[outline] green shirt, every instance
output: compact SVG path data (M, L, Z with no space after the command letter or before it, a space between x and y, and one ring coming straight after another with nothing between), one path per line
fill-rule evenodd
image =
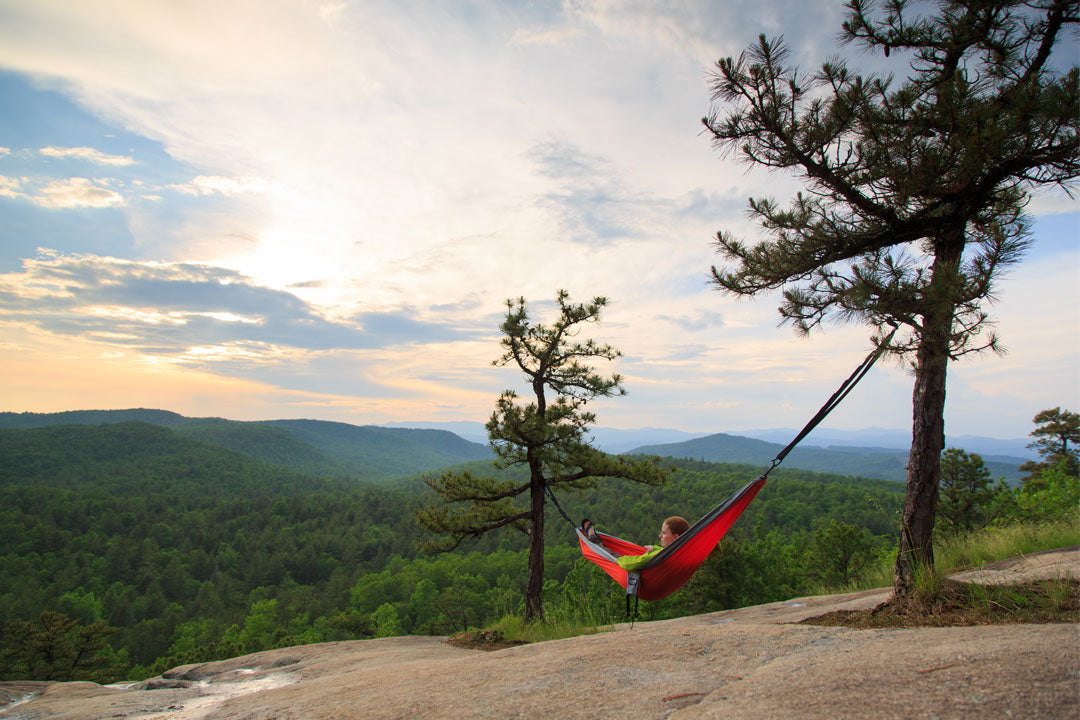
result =
M640 555L625 555L617 558L617 562L619 566L628 571L636 571L646 564L663 549L661 546L655 546L652 550Z

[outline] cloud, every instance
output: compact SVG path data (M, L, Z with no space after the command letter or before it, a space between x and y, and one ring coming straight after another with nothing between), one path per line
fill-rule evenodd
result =
M104 153L89 147L73 147L65 148L48 146L40 148L39 153L47 157L62 158L74 158L102 165L122 167L133 165L136 161L130 157Z
M5 147L0 147L0 157L3 157L11 154L11 150L9 148Z
M27 199L42 207L53 209L88 208L107 208L125 205L125 200L122 195L106 186L111 180L91 179L80 177L73 177L49 181L42 185L40 180L27 177L16 178L0 175L0 196L16 199Z
M330 26L334 26L342 13L348 8L348 2L325 2L318 5L318 14L320 18Z
M536 143L528 152L529 159L533 161L537 174L556 179L571 179L575 180L594 179L605 173L610 173L610 163L601 157L589 153L565 139L553 138Z
M1042 188L1035 192L1026 209L1031 214L1037 216L1067 213L1075 213L1080 207L1080 197L1076 193L1077 187L1071 187L1067 193L1064 188L1056 187Z
M158 179L132 191L113 187L129 198L129 228L148 257L193 258L206 263L241 268L258 283L280 287L318 280L324 287L295 290L326 305L351 302L359 294L367 304L444 304L476 289L494 307L505 296L549 294L558 284L624 298L641 285L589 269L643 261L655 277L692 251L695 236L707 243L712 227L696 227L710 207L679 200L689 187L704 187L716 177L715 162L695 125L705 96L700 67L691 61L657 67L641 39L613 44L567 4L513 5L497 12L447 3L434 10L407 3L295 5L290 3L258 4L257 34L238 31L252 22L240 5L195 2L184 12L137 3L126 6L120 26L98 13L47 4L13 8L11 17L36 39L32 44L1 29L0 63L56 81L89 112L161 143L173 158L193 166L192 180ZM181 219L175 209L180 200L223 203L210 213L186 205ZM255 239L243 247L220 240L238 231ZM147 194L166 198L155 210L135 201ZM671 133L670 117L684 121L686 132ZM687 211L674 223L669 215L675 206ZM640 244L632 250L617 247L625 238ZM528 266L530 273L508 273L507 268ZM582 39L561 44L555 37Z
M758 0L730 0L724 3L706 2L655 3L648 0L566 0L567 13L581 24L593 26L606 36L649 48L663 48L670 54L690 58L703 65L708 65L724 54L735 54L761 32L773 35L795 25L811 36L822 28L830 40L839 24L841 4L762 2Z
M100 184L101 180L93 181L79 176L50 182L41 189L40 194L32 198L35 203L44 207L61 209L70 208L107 208L124 204L124 198L118 193Z
M699 310L698 312L688 315L675 316L667 315L661 315L657 318L669 322L670 322L685 330L697 332L713 328L719 328L725 325L724 319L721 313L707 310Z
M555 210L572 240L588 244L606 244L616 239L639 236L640 230L628 222L638 211L632 207L632 201L619 183L617 169L607 160L587 152L573 143L563 139L550 139L538 143L529 150L528 157L533 162L536 173L555 182L556 187L542 197L540 205Z
M366 336L379 338L382 344L392 344L419 343L421 344L447 342L464 339L465 336L459 328L447 324L424 322L416 319L414 309L405 309L391 312L364 312L353 316L351 320L357 323Z
M227 196L233 196L251 193L264 193L273 188L273 184L261 178L231 177L198 175L190 183L169 185L170 188L191 195L202 195L219 194Z
M22 184L20 180L18 179L0 175L0 196L14 198L25 197L19 190Z
M522 27L515 31L508 44L512 45L534 45L556 47L564 46L580 39L586 35L584 29L571 27L526 30Z
M310 352L459 341L471 334L448 324L421 321L410 309L361 313L344 322L328 321L316 309L290 293L253 284L249 278L225 268L185 263L138 262L107 257L71 255L42 251L37 259L23 261L23 272L0 275L0 306L9 322L23 323L57 335L88 339L187 364L205 364L224 361L241 364L282 359L295 351Z

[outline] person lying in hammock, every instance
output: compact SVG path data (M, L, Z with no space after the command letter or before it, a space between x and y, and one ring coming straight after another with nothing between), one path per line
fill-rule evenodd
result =
M689 524L685 519L679 516L668 517L663 523L659 535L660 544L656 546L651 545L645 546L646 552L641 555L623 555L617 558L618 565L627 571L635 571L645 564L677 538L688 530ZM600 540L591 521L585 518L582 523L582 530L590 541L599 544Z

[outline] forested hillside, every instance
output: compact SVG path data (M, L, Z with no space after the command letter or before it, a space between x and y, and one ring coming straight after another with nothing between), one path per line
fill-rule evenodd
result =
M430 471L458 463L489 458L493 455L487 446L467 441L447 431L359 426L344 423L309 420L286 420L245 422L213 418L189 418L169 411L146 409L101 411L74 411L46 414L0 412L0 428L40 428L66 424L91 425L143 422L171 429L180 435L241 453L253 458L303 474L377 480Z
M31 619L44 609L57 610L84 621L103 620L117 629L110 642L129 662L147 664L167 651L177 625L196 619L222 630L244 620L253 601L273 597L283 602L282 613L326 621L344 607L349 588L363 570L382 568L391 554L413 555L416 539L409 515L418 500L417 492L300 475L141 422L97 426L64 426L0 432L0 619Z
M490 622L506 612L519 612L525 574L525 537L514 531L484 538L447 556L418 555L413 511L434 499L418 476L378 484L305 476L144 423L0 430L0 625L7 633L0 643L0 673L18 673L11 643L46 611L58 612L106 635L108 643L94 678L142 677L176 664L291 644L402 633L444 633ZM886 552L893 546L901 486L891 483L779 470L696 579L672 598L642 608L652 618L792 596L822 578L815 542L834 526L851 530L865 555ZM589 515L603 530L649 543L663 518L676 512L692 520L757 474L760 468L679 460L670 482L657 488L614 482L560 500L575 517ZM598 617L621 617L622 590L580 558L571 528L551 511L546 529L550 542L545 600L553 613L587 611ZM473 463L475 472L490 471L488 463Z

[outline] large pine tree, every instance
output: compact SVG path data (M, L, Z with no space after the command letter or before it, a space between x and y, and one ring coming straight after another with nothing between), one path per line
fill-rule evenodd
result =
M848 1L842 40L908 64L906 79L853 72L841 59L829 60L813 75L789 66L784 41L761 38L738 58L720 59L712 82L717 111L703 121L719 149L741 155L747 162L796 174L806 187L785 207L770 199L750 199L751 212L764 226L768 239L749 245L725 232L718 235L719 249L727 264L712 271L719 288L742 296L783 289L782 317L804 333L828 319L863 322L877 330L874 341L880 344L887 324L904 326L888 350L913 362L913 435L895 578L896 591L903 595L911 585L915 565L933 562L932 533L938 497L948 362L964 354L998 347L985 306L1004 267L1019 260L1029 243L1024 205L1033 186L1071 183L1080 171L1078 68L1075 59L1058 48L1080 15L1078 0L938 0L932 3Z

